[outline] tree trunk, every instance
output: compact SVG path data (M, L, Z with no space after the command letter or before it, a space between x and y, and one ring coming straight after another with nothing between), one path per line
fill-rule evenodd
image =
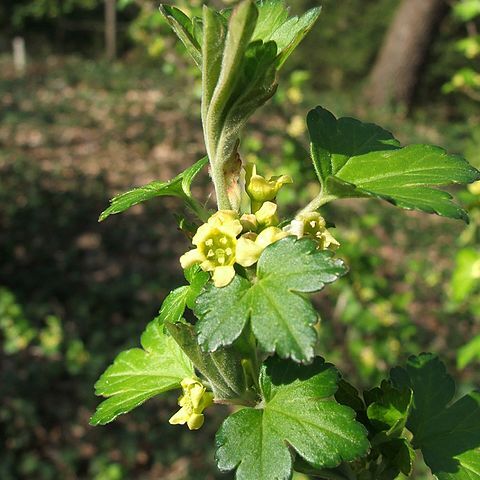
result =
M116 57L116 0L105 0L105 41L106 55L107 59L112 60Z
M381 49L371 72L365 92L369 104L378 107L386 106L390 103L401 104L408 107L411 103L417 82L420 69L425 60L437 26L447 10L446 0L403 0L400 5L388 30Z

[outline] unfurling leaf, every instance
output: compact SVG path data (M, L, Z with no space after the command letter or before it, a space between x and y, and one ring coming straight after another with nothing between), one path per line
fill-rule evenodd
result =
M165 333L164 326L157 321L153 321L147 327L141 338L142 349L136 348L124 351L117 356L114 362L102 375L95 385L95 394L109 398L100 404L90 421L92 425L106 424L114 420L117 416L128 412L160 393L180 387L181 380L194 375L193 365L172 337Z
M216 456L218 467L225 471L237 468L236 480L269 480L273 479L286 480L291 478L292 468L292 455L296 453L315 468L332 468L344 461L351 461L367 452L369 445L364 427L355 421L355 414L353 410L336 402L333 396L337 388L338 374L334 367L317 357L311 366L301 366L289 361L282 361L277 358L269 359L263 368L260 377L260 385L263 396L263 402L255 408L245 408L235 413L225 420L216 437L217 449Z
M190 189L192 181L208 162L208 158L204 157L193 165L171 180L166 182L154 181L144 186L136 188L115 197L110 201L110 206L99 216L99 221L103 221L110 215L120 213L138 204L156 197L163 196L173 196L181 198L185 201L187 205L191 202L192 198Z
M204 350L213 351L222 346L230 345L238 338L249 320L262 349L267 352L275 352L283 358L289 357L299 362L312 361L316 339L314 325L317 321L317 315L310 301L301 294L316 292L346 273L346 268L341 260L333 258L330 252L317 250L317 244L307 238L299 240L290 236L276 242L264 250L257 264L257 280L253 284L238 274L227 287L219 288L209 285L198 298L195 312L200 319L198 325L199 341Z
M449 193L432 187L445 185L470 183L480 178L480 172L459 156L447 154L443 149L427 145L413 145L401 148L399 144L390 133L375 125L363 123L351 118L336 119L331 113L321 107L317 107L309 113L307 120L311 139L312 159L324 193L335 198L360 197L376 197L406 209L414 209L458 219L468 220L467 213L452 201L452 197Z

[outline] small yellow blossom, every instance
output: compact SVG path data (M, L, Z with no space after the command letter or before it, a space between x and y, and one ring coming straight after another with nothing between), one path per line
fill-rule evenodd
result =
M296 219L292 221L290 227L287 231L292 234L300 238L305 236L311 238L317 242L319 249L323 250L326 249L330 249L334 250L340 246L340 244L331 234L326 227L326 223L323 217L317 212L309 212L298 215Z
M257 174L256 169L256 165L252 164L247 164L245 168L246 175L245 178L246 183L245 188L247 193L252 201L252 212L255 213L261 207L264 202L274 200L278 193L278 192L283 185L293 183L292 178L288 175L276 176L269 179Z
M211 392L207 392L205 387L201 382L194 378L186 378L181 383L183 391L183 395L179 397L178 404L181 407L179 411L172 416L169 421L170 424L186 424L190 430L196 430L202 427L204 420L203 410L213 404L213 395Z
M258 261L259 258L264 249L269 245L289 235L277 227L272 226L263 230L258 235L252 232L243 235L238 239L237 248L237 255L236 262L245 267L251 266Z
M240 219L244 232L249 232L261 230L267 227L274 226L278 225L279 221L277 213L277 205L272 202L268 201L263 203L262 207L253 214L244 214Z
M222 287L228 285L235 275L234 267L237 242L237 236L242 232L242 226L239 220L236 212L229 210L220 210L210 217L207 223L200 226L192 240L192 242L197 248L186 253L180 258L180 263L184 269L194 264L198 263L203 271L213 272L213 280L216 287Z
M473 183L469 185L468 184L468 189L472 194L476 195L480 195L480 181L477 181Z

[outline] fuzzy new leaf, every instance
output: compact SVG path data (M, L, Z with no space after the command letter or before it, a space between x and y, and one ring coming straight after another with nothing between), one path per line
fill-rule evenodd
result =
M204 352L200 347L198 343L197 335L193 326L185 323L165 325L168 331L195 365L197 369L203 376L209 380L216 401L228 401L233 399L238 401L247 394L246 389L245 374L241 364L241 359L239 353L231 347L219 350L212 353Z
M195 27L199 25L194 19L191 19L180 10L178 8L167 5L161 5L160 10L178 37L182 42L198 67L201 68L202 64L201 39L197 36Z
M199 342L204 349L213 351L222 346L229 345L238 338L249 319L254 333L262 349L268 352L276 352L283 358L289 357L300 362L308 362L313 358L316 333L313 327L317 320L317 315L309 300L303 294L321 290L326 284L334 281L347 272L342 260L334 259L329 251L317 251L315 243L307 239L298 240L293 237L287 237L266 248L259 259L257 266L257 281L253 284L238 274L228 286L221 288L208 285L205 291L198 297L195 312L200 319L198 324Z
M273 358L268 360L262 370L260 378L263 400L257 408L246 408L230 416L223 424L216 436L217 449L216 456L218 467L222 470L232 470L237 467L236 480L269 480L274 478L278 480L290 479L292 471L292 453L289 447L315 468L332 468L344 461L350 461L366 453L369 446L364 427L355 421L355 414L353 410L338 403L332 398L337 388L338 374L334 367L317 357L312 365L303 366Z
M149 399L163 392L180 387L181 380L187 377L192 377L194 373L193 365L172 337L168 336L159 322L153 321L147 327L141 338L142 349L138 348L127 350L119 354L112 365L105 371L95 385L95 394L109 398L100 404L90 421L91 425L101 425L111 422L119 415L129 412Z

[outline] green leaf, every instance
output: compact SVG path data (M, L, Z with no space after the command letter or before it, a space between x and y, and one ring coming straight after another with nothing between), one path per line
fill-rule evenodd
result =
M415 209L452 218L468 220L467 213L453 202L450 193L430 187L462 183L470 183L480 178L480 172L470 165L462 157L447 154L442 148L425 145L414 145L400 148L398 143L390 133L375 125L362 123L350 118L337 119L329 112L319 107L308 114L308 124L312 143L311 147L313 162L326 196L335 198L354 197L376 197L387 201L405 209Z
M312 28L319 16L321 7L313 8L300 17L293 17L289 19L289 10L286 6L284 1L280 0L267 0L257 3L259 14L255 30L252 37L252 41L259 40L266 42L274 41L277 47L278 54L276 61L276 69L281 68L289 56L300 42Z
M259 12L258 18L254 32L252 36L252 41L259 40L265 42L270 40L274 32L284 23L288 20L288 9L282 0L265 0L257 3L258 12Z
M109 398L100 404L90 421L90 425L103 425L112 421L119 415L129 412L149 399L163 392L174 389L179 388L181 380L194 375L193 365L172 337L165 334L163 325L153 320L147 327L141 338L142 349L136 348L124 351L117 356L114 362L102 375L95 385L95 394Z
M368 404L367 415L372 424L379 430L386 430L387 436L397 436L401 434L406 424L411 407L413 396L413 392L408 388L397 389L389 381L383 381L380 387L375 388L365 393L365 397Z
M182 198L188 204L192 199L190 187L193 180L208 162L208 158L204 157L193 165L171 180L166 182L154 181L142 187L139 187L114 197L110 202L110 206L100 215L99 221L103 221L110 215L120 213L135 205L159 196L174 196Z
M222 61L225 44L227 29L225 18L212 9L204 5L203 10L203 22L204 26L203 31L202 54L204 60L202 68L202 116L205 121L214 91L219 79L222 66Z
M204 127L211 137L210 141L215 145L218 144L221 133L223 129L223 123L225 118L228 113L228 106L231 95L240 76L244 56L252 37L255 27L258 15L258 11L254 3L250 0L246 0L237 5L232 14L229 23L227 36L226 37L221 68L216 85L208 105L202 105L202 111L206 112L204 119ZM210 85L210 80L204 77L201 83ZM204 43L212 40L208 37L204 31Z
M391 150L400 148L400 144L391 133L375 124L362 122L351 117L344 117L337 120L331 112L319 106L309 112L307 116L307 124L311 141L311 155L320 183L324 185L328 177L335 174L353 157L372 152Z
M203 272L197 264L185 270L185 276L190 285L186 286L182 286L172 291L165 299L160 310L159 315L156 320L163 324L179 322L182 318L186 307L193 309L195 301L203 287L208 281L210 276L207 272Z
M241 480L277 480L290 479L292 471L292 453L295 452L315 468L332 468L344 461L350 461L366 453L369 447L364 427L354 420L355 412L348 407L338 404L332 397L337 389L338 373L333 366L317 357L311 366L301 366L274 358L268 360L262 370L260 380L263 397L262 403L255 408L245 408L227 418L218 432L216 438L217 448L216 457L219 470L228 471L237 468L236 479Z
M458 253L456 257L456 264L451 283L452 297L454 301L460 303L464 301L480 287L480 251L473 248L463 248Z
M313 27L319 16L321 11L321 7L317 7L311 9L299 18L297 17L293 17L286 22L275 31L271 38L277 45L279 53L277 61L278 68L281 68L285 62L298 45Z
M467 480L480 479L480 392L472 392L449 406L455 392L455 385L452 378L447 374L444 366L433 354L423 354L417 357L411 357L408 361L406 368L397 368L391 371L391 379L398 387L407 386L413 390L413 409L406 425L413 434L413 445L422 450L424 460L439 480Z
M319 291L328 283L335 281L338 277L346 273L346 268L341 260L332 258L331 252L317 250L314 242L308 239L298 240L291 235L271 245L264 250L257 264L257 281L253 284L244 278L237 275L228 286L219 289L210 283L197 300L195 311L200 320L197 325L200 345L206 350L213 351L222 346L229 345L240 336L248 320L250 320L253 332L263 350L267 352L276 352L283 358L290 357L296 361L307 362L313 358L316 335L314 326L317 321L317 315L309 300L302 294Z
M226 401L237 400L248 397L246 389L245 375L241 363L241 359L237 351L232 348L221 349L216 352L210 353L204 352L199 346L194 327L191 325L183 323L176 324L167 324L166 328L172 336L191 360L197 369L210 383L216 401Z
M408 477L411 475L416 455L414 450L408 440L404 438L389 438L387 442L382 443L378 446L379 450L387 464L386 470L382 473L381 480L390 479L392 480L397 479L400 472Z
M194 27L198 27L198 23L196 23L181 11L178 8L167 5L161 5L160 10L178 37L182 42L198 67L201 68L202 64L202 57L201 46Z

